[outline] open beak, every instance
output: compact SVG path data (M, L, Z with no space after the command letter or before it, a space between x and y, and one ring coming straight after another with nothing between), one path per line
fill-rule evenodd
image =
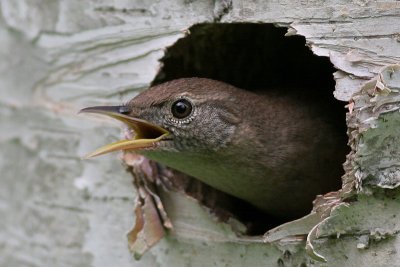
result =
M85 158L89 158L119 150L134 150L152 147L159 141L166 137L169 133L167 130L144 120L143 120L125 115L130 113L129 107L125 106L96 106L82 109L79 113L95 113L109 116L124 123L136 133L133 139L125 140L121 140L104 146L85 156Z

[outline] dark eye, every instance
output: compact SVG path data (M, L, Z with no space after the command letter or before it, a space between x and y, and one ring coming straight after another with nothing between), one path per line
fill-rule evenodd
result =
M188 100L184 99L179 99L181 100L178 100L172 104L171 111L174 117L181 119L186 117L190 115L192 110L192 105Z

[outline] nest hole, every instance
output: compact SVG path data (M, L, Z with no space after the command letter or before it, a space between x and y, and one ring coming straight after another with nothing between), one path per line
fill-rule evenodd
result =
M344 104L334 98L333 93L335 83L333 79L334 68L328 58L315 56L306 45L305 38L301 36L284 37L287 29L276 27L271 24L235 23L233 24L199 24L191 27L187 36L179 40L172 46L167 49L166 54L161 61L163 65L152 85L179 78L192 77L203 77L222 81L247 90L277 90L281 92L286 92L302 90L301 92L315 97L315 105L322 105L328 109L337 127L341 128L344 136L346 135L345 114ZM234 216L247 226L249 235L260 235L275 226L296 218L274 218L258 210L245 202L218 191L194 179L175 172L180 188L199 200L222 219ZM341 180L339 174L336 189L341 189ZM343 163L347 154L343 153ZM337 169L344 170L340 164ZM310 212L313 206L310 202Z

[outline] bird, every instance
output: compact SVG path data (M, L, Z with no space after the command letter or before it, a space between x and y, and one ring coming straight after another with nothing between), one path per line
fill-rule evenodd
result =
M340 187L340 178L343 173L341 166L344 162L347 149L345 132L332 117L330 107L322 105L315 105L319 100L310 100L306 93L300 90L297 94L286 94L268 90L262 93L245 90L223 82L206 78L193 77L177 79L153 86L139 94L127 103L117 106L99 106L84 108L80 112L103 114L123 122L128 130L127 138L104 146L89 154L88 158L119 150L132 151L197 179L221 191L247 202L269 215L278 218L295 218L311 212L313 201L317 195L336 190Z

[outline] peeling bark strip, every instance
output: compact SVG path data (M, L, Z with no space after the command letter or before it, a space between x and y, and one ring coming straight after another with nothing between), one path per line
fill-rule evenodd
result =
M359 93L353 96L354 106L354 110L349 120L359 133L358 148L355 155L355 162L359 167L356 171L356 188L362 191L374 186L391 189L397 188L400 184L400 164L399 166L400 152L399 147L400 139L400 65L389 65L382 69L378 76L364 85Z
M158 60L164 56L165 49L185 34L181 31L195 24L215 21L269 23L290 27L289 34L302 34L315 54L328 57L338 70L335 74L336 85L335 98L348 101L356 94L349 106L352 110L348 117L349 135L352 152L346 161L343 194L349 205L339 205L323 223L319 225L312 243L315 251L328 261L328 266L398 266L400 242L398 236L399 223L398 154L398 92L400 85L397 65L400 61L399 32L400 3L396 1L289 1L240 1L232 0L204 1L117 1L112 3L99 1L0 0L0 169L2 185L0 189L0 266L184 266L189 264L243 266L319 266L306 255L305 243L297 239L285 239L287 229L272 231L264 243L240 242L227 225L218 223L196 202L176 193L166 195L175 206L169 207L175 234L165 238L138 262L134 262L122 237L134 222L132 208L136 196L132 189L130 174L125 173L118 160L112 156L99 161L81 162L79 157L92 148L118 138L119 128L75 116L77 110L87 105L118 104L145 88L152 82L160 67ZM306 231L317 222L309 218L308 224L293 225L288 234Z

